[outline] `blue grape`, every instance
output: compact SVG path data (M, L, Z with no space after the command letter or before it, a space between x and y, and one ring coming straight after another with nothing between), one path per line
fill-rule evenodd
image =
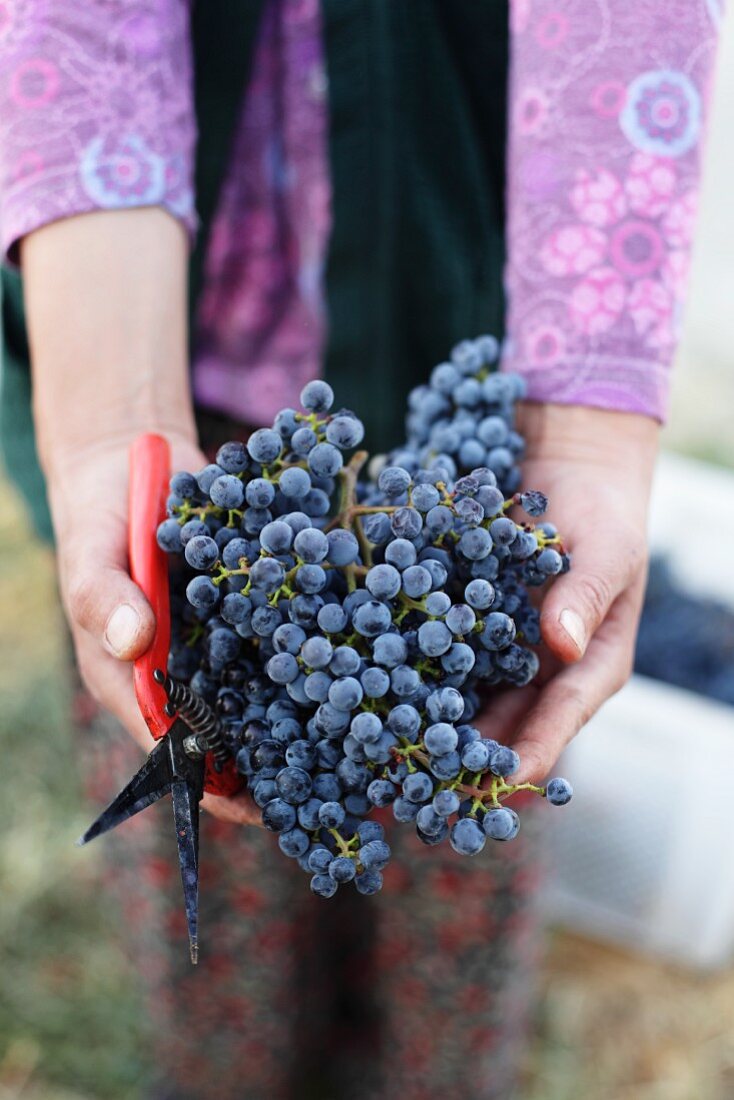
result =
M548 504L548 498L542 493L536 490L531 490L520 493L519 504L528 515L535 518L541 516L547 510Z
M469 856L477 855L484 847L486 840L486 836L479 824L469 816L452 824L449 835L451 847L459 854Z
M296 534L293 544L294 551L305 563L318 564L326 558L329 550L329 540L323 532L315 528L306 528Z
M158 526L156 537L159 547L168 553L175 553L180 552L183 548L183 544L181 538L181 527L176 519L170 518L165 520Z
M506 614L498 611L490 613L484 620L483 629L479 637L482 644L487 650L496 651L505 648L511 644L516 634L516 628L513 620Z
M377 871L366 871L357 875L355 879L355 887L360 894L368 896L378 893L382 888L383 882L382 875Z
M334 477L339 471L343 464L342 453L331 443L325 442L317 444L309 453L307 460L309 468L316 476L326 478Z
M383 698L387 693L390 687L390 678L383 668L369 667L361 674L361 681L364 692L367 697L373 699Z
M327 537L329 545L327 559L333 566L342 567L350 564L355 561L359 553L359 545L356 538L351 531L336 529L329 532Z
M312 781L308 773L302 768L287 766L276 775L276 786L280 798L287 802L296 804L304 801L310 796L312 788Z
M348 623L348 616L344 608L337 604L327 604L318 611L317 617L317 621L319 628L328 634L336 634L342 632L346 627Z
M304 683L304 692L309 700L318 703L323 703L327 701L332 679L330 675L323 671L316 671L306 676Z
M512 814L510 810L506 808L495 808L488 810L483 819L482 824L485 833L489 838L502 841L510 838L515 828L515 822Z
M506 746L500 746L494 750L490 758L489 764L492 771L495 775L505 778L517 771L520 761L518 754L513 750Z
M347 857L341 856L336 858L330 863L328 871L329 875L335 882L340 884L348 882L354 879L356 872L354 861Z
M381 471L378 478L378 487L389 497L399 497L407 491L411 483L411 477L408 471L400 467L388 466Z
M196 480L198 487L202 494L208 495L211 485L217 478L226 472L217 464L208 464L195 475Z
M327 874L320 873L313 876L310 882L310 887L313 893L320 897L329 898L334 896L338 889L338 885L336 881Z
M552 805L561 806L566 804L572 799L573 791L571 784L567 780L560 778L554 778L549 781L546 786L546 798Z
M280 490L287 498L300 499L306 496L312 488L311 479L308 473L300 467L294 466L284 470L281 475L278 484Z
M307 834L300 828L295 827L287 831L281 831L278 838L278 843L281 850L285 855L292 858L296 858L303 855L308 851L310 844Z
M329 702L339 710L354 710L361 702L364 694L361 683L353 677L344 677L333 681L329 691Z
M359 849L358 854L359 861L366 870L381 871L386 866L389 861L391 852L389 846L383 840L370 840Z
M446 824L444 817L438 815L432 805L424 805L420 809L416 817L416 823L420 831L428 837L435 837L445 830Z
M205 571L211 568L219 558L219 549L214 539L207 535L197 535L187 542L184 551L184 555L189 565L196 570Z
M301 627L291 623L282 623L274 632L272 636L273 644L277 652L287 652L297 656L300 652L302 647L306 640L306 633Z
M292 528L282 520L274 520L263 527L260 532L260 541L263 548L267 551L276 555L285 553L290 549L294 537Z
M452 687L436 689L427 698L425 707L428 717L434 722L457 722L461 717L464 710L464 701L460 693Z
M460 801L459 795L453 790L446 789L437 792L433 799L432 805L435 812L443 818L447 818L458 812Z
M445 722L437 722L427 728L424 735L424 742L427 749L433 756L445 756L454 751L458 743L458 737L453 726Z
M560 573L563 567L563 561L561 556L557 551L552 548L545 548L540 553L535 561L535 565L539 572L547 576L554 576Z
M262 820L265 827L271 831L279 832L288 831L296 825L296 812L292 806L281 798L277 797L267 803L263 809Z
M286 684L291 682L296 679L299 673L299 667L295 657L291 654L286 652L274 655L269 661L267 667L268 674L275 684Z
M403 796L410 802L425 803L433 794L434 785L430 777L425 772L414 772L407 776L402 785Z
M333 444L343 450L348 450L358 446L364 437L364 426L354 415L338 414L330 421L326 428L326 437L328 442Z
M419 731L421 724L421 715L411 704L401 704L392 709L388 716L388 723L391 729L399 736L412 740Z
M406 568L402 575L402 587L406 595L412 599L419 599L430 591L433 583L431 573L422 565L413 565Z
M476 623L476 615L474 611L470 606L463 604L456 604L450 609L446 615L445 622L449 630L456 636L463 636L471 633Z
M418 689L420 685L420 677L418 672L414 669L407 665L399 665L391 671L390 677L391 687L394 694L401 698L407 698L413 695Z
M353 718L350 728L354 736L359 740L365 742L376 742L380 737L383 731L383 726L379 716L371 712L366 711L362 711Z
M253 460L266 466L276 460L282 451L282 438L279 433L271 429L261 428L252 433L247 444L247 451Z
M411 539L417 538L421 531L423 525L423 521L421 515L416 509L406 506L397 509L393 514L391 520L391 528L396 538Z
M376 779L371 782L367 789L367 796L372 803L379 808L385 808L393 803L397 795L397 791L394 785L389 781L382 779Z
M352 647L347 645L343 645L334 649L330 664L330 670L334 676L341 677L355 676L359 672L361 665L361 659L358 652Z
M219 600L219 591L208 576L199 575L193 578L186 587L186 597L193 607L200 611L208 611L214 608Z
M275 498L275 488L271 482L263 478L255 478L248 482L245 488L245 499L248 505L254 508L261 509L269 508Z
M389 600L397 595L401 587L401 575L396 568L389 564L383 564L372 567L368 572L365 579L365 586L376 599L383 600Z
M326 847L316 846L310 852L308 858L309 869L318 874L323 874L328 871L328 868L334 858L331 852Z
M223 474L214 480L210 486L209 493L212 502L219 507L227 509L239 509L244 501L244 492L241 480L232 474Z
M407 644L404 638L398 634L387 633L379 636L373 642L373 659L378 665L391 669L406 662L408 654Z
M290 446L294 453L300 457L305 457L318 441L318 436L311 428L304 426L297 429L293 434L290 441Z
M338 829L344 821L345 817L345 810L341 803L334 801L322 802L318 812L319 822L324 828L331 829Z
M357 632L365 637L375 637L386 632L392 621L390 609L383 603L373 600L369 600L358 608L352 617L353 626Z
M334 402L334 392L330 385L322 380L314 380L306 384L301 392L300 397L301 406L311 412L326 412L331 408Z
M451 633L444 623L437 621L427 621L421 625L418 631L418 642L421 652L430 657L441 656L449 649L453 641Z

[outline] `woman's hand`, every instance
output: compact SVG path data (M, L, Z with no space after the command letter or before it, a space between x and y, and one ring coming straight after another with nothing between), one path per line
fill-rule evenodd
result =
M154 742L139 712L133 690L131 662L148 648L156 628L152 608L128 574L128 448L137 435L150 431L165 435L171 446L173 468L199 469L206 461L196 442L187 367L186 334L186 241L182 228L162 210L148 209L88 214L54 223L29 235L21 244L34 382L34 409L40 457L45 473L56 539L61 596L70 625L82 678L95 699L118 718L146 752ZM242 796L223 798L207 795L202 804L222 820L253 824L260 817L250 800Z
M550 774L562 750L607 699L622 687L632 672L636 636L647 572L647 512L658 439L658 423L644 416L575 406L525 404L521 410L519 427L529 443L523 470L523 486L544 491L551 501L547 518L557 526L572 560L570 572L554 580L541 605L541 630L549 653L542 655L539 679L524 689L508 691L491 704L482 721L486 735L513 742L522 762L514 782L541 781Z

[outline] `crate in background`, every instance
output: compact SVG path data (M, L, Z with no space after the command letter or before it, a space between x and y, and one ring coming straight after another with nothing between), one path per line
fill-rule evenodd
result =
M548 919L590 936L700 967L722 966L734 959L734 862L730 856L734 838L734 708L637 675L620 693L606 704L565 752L556 772L569 777L576 791L571 805L548 816L549 869L541 898ZM653 553L664 553L677 580L688 592L734 604L734 474L704 464L665 454L660 463L653 493L650 540ZM713 522L695 523L697 514Z

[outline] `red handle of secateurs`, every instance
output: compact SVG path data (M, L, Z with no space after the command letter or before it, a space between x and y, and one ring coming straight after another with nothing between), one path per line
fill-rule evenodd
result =
M154 738L159 739L166 734L175 720L164 713L167 697L163 688L154 681L153 674L156 669L166 670L170 645L170 605L167 555L158 545L156 535L158 525L165 518L170 474L170 451L166 439L154 434L145 434L131 445L129 459L129 561L132 580L142 589L154 612L156 623L154 639L148 650L134 662L134 685L139 708ZM206 758L204 789L210 793L226 796L237 793L244 785L231 759L221 772L215 771L210 754Z
M154 612L157 628L151 646L134 664L134 685L139 708L154 738L159 739L167 733L174 721L162 711L168 699L164 689L153 680L154 669L167 669L170 640L170 610L167 555L157 544L156 529L165 516L170 474L170 451L166 439L153 433L139 436L131 446L129 456L129 558L131 577L144 593Z

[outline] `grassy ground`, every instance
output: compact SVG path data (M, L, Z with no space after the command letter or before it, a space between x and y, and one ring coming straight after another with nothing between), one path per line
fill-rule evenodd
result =
M97 852L80 852L73 843L85 822L70 745L69 707L64 691L63 641L50 556L31 541L5 486L0 487L0 604L2 619L0 638L0 732L5 777L0 808L0 1099L69 1100L82 1097L116 1100L135 1097L142 1070L137 1029L137 999L127 964L104 929L111 916L98 897Z
M81 803L70 744L68 705L63 686L63 639L49 555L30 542L21 514L0 486L0 606L4 622L0 637L0 736L9 783L4 785L0 813L0 1100L138 1100L146 1070L134 969L108 931L113 917L98 894L98 854L91 848L82 853L72 845L89 816ZM599 1100L729 1100L734 1094L734 972L702 977L610 950L564 934L554 936L543 976L543 1001L536 1040L529 1055L524 1100L567 1100L581 1096Z

